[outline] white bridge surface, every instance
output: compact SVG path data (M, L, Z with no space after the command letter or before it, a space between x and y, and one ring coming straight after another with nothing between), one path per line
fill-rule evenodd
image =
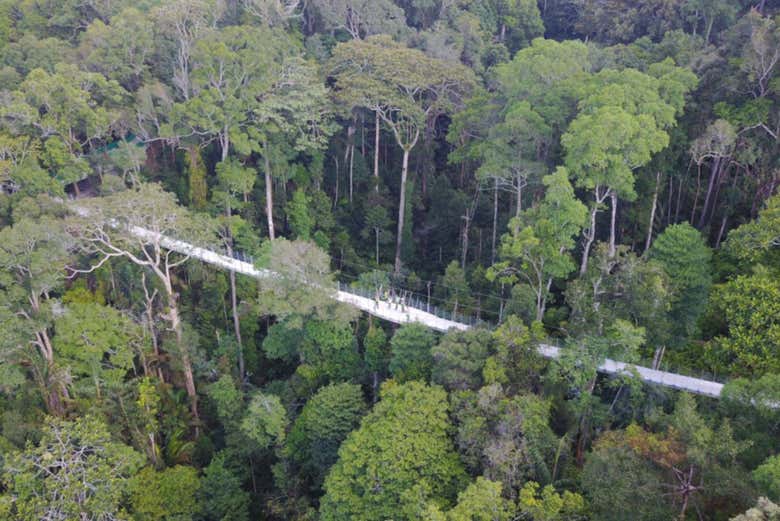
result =
M371 299L348 292L334 289L333 296L336 300L353 306L372 315L397 324L418 322L440 332L445 332L451 329L464 330L470 329L469 325L441 318L423 310L380 299ZM629 364L609 359L605 359L598 371L608 374L637 374L645 382L715 398L719 398L724 384ZM259 279L275 276L274 272L256 267L251 263L240 260L172 238L162 237L160 243L163 247L219 267ZM560 350L558 347L544 344L539 346L539 353L546 358L558 358ZM130 232L139 237L153 236L154 232L138 227L133 227Z

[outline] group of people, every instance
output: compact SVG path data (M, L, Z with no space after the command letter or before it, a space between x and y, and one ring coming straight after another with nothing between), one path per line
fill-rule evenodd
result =
M376 288L375 295L375 309L378 307L380 300L387 302L396 310L405 311L411 299L412 292L405 290L397 290L393 287L385 288L381 285Z

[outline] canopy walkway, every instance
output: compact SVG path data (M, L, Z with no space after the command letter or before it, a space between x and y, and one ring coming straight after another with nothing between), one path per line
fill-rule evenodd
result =
M447 319L404 302L385 300L378 295L373 298L359 294L340 283L333 291L333 298L384 320L398 324L418 322L440 332L445 332L451 329L466 330L473 326L467 324ZM637 374L644 382L715 398L719 398L724 384L706 380L629 364L606 358L599 368L600 372L613 375L626 374ZM275 276L274 272L256 267L239 254L229 256L179 240L161 236L160 244L166 248L218 267L258 279L262 279ZM539 346L539 353L546 358L557 358L561 352L559 347L544 344ZM154 236L154 232L138 227L134 227L129 231L140 238Z

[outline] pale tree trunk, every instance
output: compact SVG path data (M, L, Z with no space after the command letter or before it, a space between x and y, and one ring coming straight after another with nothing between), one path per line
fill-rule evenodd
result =
M611 211L610 230L609 247L608 254L609 258L613 258L616 253L616 217L618 201L617 194L616 192L612 191L610 195L611 203Z
M491 265L495 263L496 251L497 230L498 212L498 194L499 190L498 185L498 180L496 177L494 180L493 209L492 231L491 254Z
M356 130L354 117L347 129L347 142L344 159L345 165L348 165L348 169L349 193L348 191L350 205L353 201L353 168L355 144L354 142Z
M598 209L598 205L594 205L591 210L590 221L590 227L585 232L586 241L583 250L580 271L580 276L583 276L587 270L590 250L595 238L596 217Z
M408 163L411 147L403 147L403 157L401 179L399 204L396 245L394 269L395 273L399 275L401 268L401 252L403 237L404 219L405 215L406 189L408 170Z
M659 190L660 180L660 170L656 176L656 182L655 189L652 202L650 215L647 234L644 251L647 252L651 246L653 231L656 210Z
M268 155L268 150L266 145L264 152L265 175L266 205L266 210L269 238L273 241L275 238L274 226L273 219L273 192L271 170L270 159Z
M722 157L717 157L713 162L709 179L708 186L698 224L698 228L702 229L706 222L706 218L709 210L710 204L712 198L713 190L717 182L719 181L722 161Z
M148 324L149 333L151 338L153 350L156 358L156 373L158 378L161 383L165 382L164 377L160 363L161 358L158 340L154 325L154 300L157 294L156 288L150 295L146 283L146 277L143 271L141 275L145 299L145 313Z
M185 379L185 387L190 403L191 412L196 424L195 430L197 436L198 430L197 424L199 419L198 404L198 398L195 383L193 367L187 346L185 344L181 320L179 313L176 293L174 291L169 277L163 277L166 294L169 309L167 315L171 328L174 332Z
M379 112L375 112L375 128L374 151L374 170L373 172L375 184L375 191L378 192L379 190L379 162L380 140L380 119Z
M521 179L517 177L517 196L515 212L515 217L519 217L522 211L522 189L523 187Z
M589 257L589 253L596 236L596 217L600 206L612 192L609 188L604 189L600 186L596 186L594 192L594 204L591 209L590 222L590 226L583 231L586 240L583 251L583 255L580 270L580 276L584 275L587 270Z
M229 130L226 126L221 137L220 136L221 152L221 161L224 162L226 161L228 157L230 141L229 134Z
M469 230L471 221L470 217L468 213L462 217L465 220L462 237L462 244L461 265L461 269L465 269L468 251L469 239Z

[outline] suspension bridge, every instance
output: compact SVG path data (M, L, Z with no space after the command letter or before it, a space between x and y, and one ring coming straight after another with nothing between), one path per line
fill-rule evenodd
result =
M463 331L471 328L471 325L441 317L427 310L396 299L388 300L377 295L373 297L360 294L356 291L342 284L333 289L332 296L335 300L354 307L379 318L397 324L420 323L437 331L444 332L454 329ZM215 266L261 280L278 275L269 270L260 268L239 255L230 256L180 240L158 235L154 232L134 225L129 231L140 238L157 239L162 247ZM636 375L647 383L715 398L719 398L723 388L723 384L711 381L626 363L609 359L605 359L598 369L602 373L614 375ZM540 354L547 358L558 358L561 349L553 345L543 344L537 347ZM82 209L76 208L77 213L82 213Z

